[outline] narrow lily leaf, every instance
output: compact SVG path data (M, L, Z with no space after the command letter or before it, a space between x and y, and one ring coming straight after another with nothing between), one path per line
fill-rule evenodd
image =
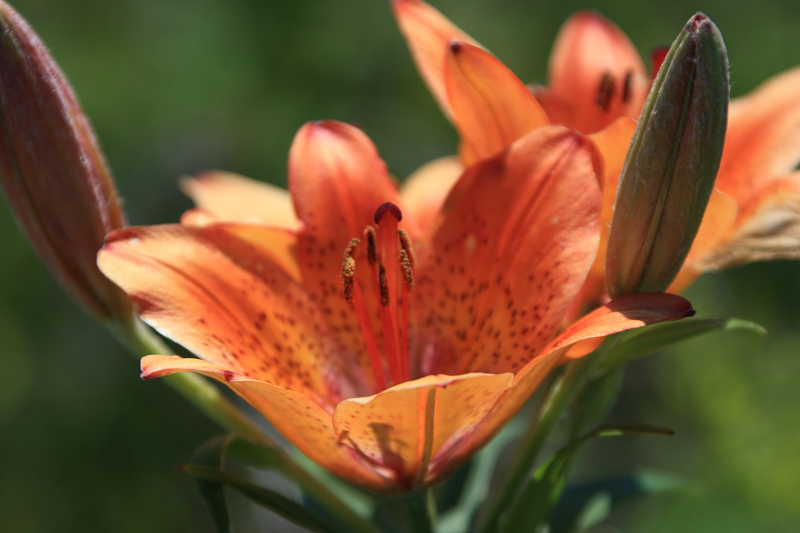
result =
M589 382L580 395L575 405L571 407L572 417L571 435L579 435L591 428L603 422L615 404L624 380L624 368L618 367L600 377Z
M613 297L632 292L660 292L667 288L682 266L700 225L719 169L726 129L729 94L729 78L727 52L721 35L714 23L702 13L692 17L673 43L654 83L637 127L621 176L609 238L606 272L609 293Z
M521 495L507 514L501 526L501 531L511 533L518 531L534 531L536 527L546 523L553 508L558 503L565 488L568 474L574 460L583 446L594 438L607 437L616 437L634 434L659 435L673 435L672 430L650 425L639 424L633 425L600 427L579 438L572 441L557 452L539 468L534 477L525 487Z
M215 481L200 478L196 478L198 489L204 499L219 533L227 533L231 532L231 527L223 485ZM222 435L214 438L201 445L192 456L192 463L201 466L219 469L223 467L225 452L231 437Z
M623 366L636 358L651 354L678 342L718 330L740 330L762 335L766 334L766 330L758 324L737 318L725 319L687 318L683 320L656 324L621 334L614 338L609 340L607 345L601 348L602 353L597 354L601 359L598 364L597 375L603 375Z
M649 470L644 470L633 474L581 484L567 488L559 502L552 512L549 525L551 533L570 533L583 530L606 518L603 514L611 511L622 502L635 497L677 491L687 486L686 482L673 474ZM602 509L591 510L590 506L597 505L598 500L602 501Z
M251 483L238 476L227 473L217 468L200 465L186 465L183 470L195 478L203 481L233 488L257 503L299 526L306 528L310 531L322 533L331 533L335 531L323 519L316 516L313 511L277 492Z

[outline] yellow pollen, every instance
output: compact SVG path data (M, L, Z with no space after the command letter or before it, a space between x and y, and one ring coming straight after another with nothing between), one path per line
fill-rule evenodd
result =
M410 265L412 268L416 263L416 259L411 242L410 238L407 232L403 229L399 229L398 232L399 237L402 251L405 251Z
M409 289L414 287L414 279L413 262L410 255L405 249L400 249L400 263L404 278Z
M353 256L356 249L360 241L356 237L350 241L345 250L342 269L343 289L344 298L348 302L352 302L353 298L354 284L354 279L356 268L356 262Z

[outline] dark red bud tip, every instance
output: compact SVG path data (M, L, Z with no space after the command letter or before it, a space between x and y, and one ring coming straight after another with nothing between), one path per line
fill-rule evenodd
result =
M399 207L393 203L387 202L377 208L374 215L374 220L375 224L379 224L383 217L387 212L391 214L395 219L399 223L402 219L402 213Z
M688 22L686 27L687 31L697 31L704 22L709 21L708 17L702 13L697 13Z
M453 54L459 54L463 47L463 45L462 41L456 40L452 40L454 41L451 41L449 46L450 50Z

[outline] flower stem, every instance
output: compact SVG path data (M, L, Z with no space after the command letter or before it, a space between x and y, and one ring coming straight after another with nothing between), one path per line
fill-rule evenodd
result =
M167 376L163 378L167 383L207 416L231 433L253 444L270 449L280 454L279 470L348 526L348 531L360 533L378 533L375 527L367 520L359 515L330 489L327 485L312 474L281 447L217 388L205 378L195 374L181 373ZM116 337L138 357L144 354L169 354L172 350L156 335L138 319L134 318L128 324L122 325L115 323L110 326Z
M538 420L522 438L518 454L514 461L507 479L489 512L483 526L478 530L484 533L500 531L500 521L504 512L512 507L534 467L537 458L557 422L582 389L594 365L595 357L587 357L568 364L565 371L551 389L540 410Z
M278 448L277 443L271 438L251 419L247 416L217 388L205 378L195 374L181 373L169 375L163 378L168 384L208 417L230 432L255 444ZM114 334L137 358L147 354L168 354L173 351L165 343L137 318L134 318L127 324L113 323L110 326Z

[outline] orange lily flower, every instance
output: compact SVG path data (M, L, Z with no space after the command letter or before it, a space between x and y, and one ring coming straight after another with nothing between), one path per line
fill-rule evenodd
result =
M685 298L663 294L629 295L609 303L563 329L564 318L596 255L600 207L599 158L591 141L563 127L537 128L498 155L472 167L457 182L444 205L433 212L418 189L399 194L373 144L361 130L339 122L307 123L297 134L290 153L289 178L291 195L229 174L211 173L183 185L200 206L186 215L181 225L128 228L111 234L99 256L99 268L134 299L144 320L203 359L153 354L142 359L142 376L149 378L185 371L202 373L225 384L256 408L305 454L337 474L360 485L381 490L405 489L435 482L486 442L526 401L574 343L664 320L677 319L694 313Z
M621 169L654 73L649 76L638 53L622 30L601 16L591 12L578 13L563 25L550 60L550 86L531 89L536 98L521 95L522 81L437 10L421 0L393 0L395 13L422 75L440 104L459 130L462 139L461 164L467 166L506 147L532 128L549 123L560 124L588 134L604 157L602 242L596 264L579 301L602 301L604 290L605 245ZM724 154L713 195L691 251L670 290L683 290L703 272L750 261L781 258L800 258L800 176L793 170L800 160L800 108L795 97L800 81L800 70L794 70L771 79L751 95L731 102ZM414 176L414 182L430 181L431 204L442 201L460 166L451 159L452 168L434 167ZM664 55L662 50L653 56L654 70L658 69Z

